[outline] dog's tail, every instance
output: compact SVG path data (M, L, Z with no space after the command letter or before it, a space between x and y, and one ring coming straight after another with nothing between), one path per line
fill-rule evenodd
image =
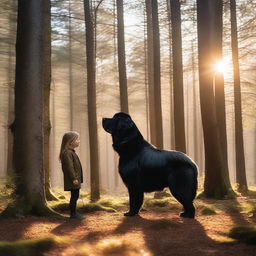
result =
M193 172L192 187L192 200L194 200L196 196L198 187L198 167L194 162L192 166Z

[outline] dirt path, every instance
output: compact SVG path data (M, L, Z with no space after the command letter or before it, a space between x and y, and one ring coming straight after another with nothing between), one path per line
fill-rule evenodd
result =
M206 256L211 255L226 256L239 255L252 256L256 255L256 246L248 245L240 243L232 243L233 240L227 237L226 232L231 227L236 224L245 224L252 221L237 213L231 214L220 213L216 215L206 216L198 214L195 220L178 218L177 212L173 213L165 212L150 212L143 211L140 216L132 217L123 217L121 213L114 213L98 212L84 215L85 219L82 222L74 220L64 220L64 221L33 217L27 217L19 219L0 220L0 240L5 240L12 241L20 239L47 237L54 235L63 239L64 243L48 252L43 255L50 256L84 256L88 255L95 256L102 255L135 256L139 255L144 256L188 256L199 255Z

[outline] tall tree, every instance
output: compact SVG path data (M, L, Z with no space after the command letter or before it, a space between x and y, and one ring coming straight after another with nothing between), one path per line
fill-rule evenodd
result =
M205 196L209 197L222 198L229 193L229 188L225 182L224 174L225 172L225 166L222 155L219 132L217 122L215 103L213 84L212 55L212 38L213 10L211 4L211 0L197 0L198 45L199 69L200 96L200 100L202 119L204 137L205 155L205 173L204 192Z
M196 78L196 68L197 64L195 58L195 52L194 41L192 41L191 44L191 51L192 57L191 59L192 75L193 105L193 117L194 145L194 158L196 162L199 167L199 175L202 176L204 168L203 167L203 161L204 157L203 155L204 151L203 146L203 137L202 133L201 122L200 109L198 109L198 84Z
M171 148L174 149L175 149L175 139L174 114L174 106L173 79L173 74L172 55L172 37L171 18L171 13L170 0L167 0L167 17L169 22L168 23L168 31L169 39L168 37L169 51L169 66L170 70L169 74L170 86L170 140Z
M10 3L11 10L10 8L9 13L9 39L10 41L8 45L8 83L9 87L8 92L8 122L9 126L8 133L8 142L7 163L7 174L11 176L14 174L13 171L13 135L11 129L11 124L13 123L14 119L14 67L15 63L14 56L14 40L13 40L15 29L16 31L16 14L17 10L16 1L12 0Z
M214 72L215 100L216 114L220 139L224 168L224 177L226 185L231 191L231 186L229 176L227 142L226 119L225 100L224 81L224 77L222 72ZM213 43L213 48L212 63L217 63L222 61L223 56L222 49L223 35L222 37L223 29L223 0L216 0L211 2L212 7L214 15L212 27L213 27L212 39Z
M156 117L154 90L154 82L153 78L154 74L153 61L153 39L152 18L152 10L151 1L145 0L146 12L147 33L147 62L148 86L149 106L149 114L150 134L150 140L152 144L156 145L156 131L157 133L155 115Z
M91 12L91 5L90 0L84 0L85 25L86 27L86 44L87 66L87 89L88 111L88 115L89 137L90 159L90 166L91 172L90 170L91 192L91 200L96 201L100 198L99 179L99 168L98 145L97 117L96 110L96 83L95 79L96 75L95 50L95 43L93 19Z
M44 160L43 156L44 146L44 138L43 134L44 122L43 103L44 105L44 83L48 78L43 76L50 73L44 71L46 58L43 55L46 46L44 40L45 24L44 19L45 11L50 4L50 0L28 0L28 1L18 1L18 17L17 30L16 53L15 95L15 119L13 127L14 133L14 166L16 174L16 187L15 191L16 197L14 204L8 206L4 214L32 214L43 215L52 213L46 204L44 185Z
M42 68L43 98L43 119L44 145L43 143L44 149L44 159L43 164L44 162L45 184L45 192L47 200L58 200L54 195L51 190L50 175L50 134L51 130L50 115L50 100L51 78L51 8L50 1L44 1L43 18L43 34L42 41L43 45L42 50Z
M230 4L231 26L231 39L232 55L233 65L234 87L234 93L235 115L235 134L236 168L236 180L238 184L238 188L240 192L247 192L248 190L246 175L245 162L244 150L243 127L242 116L241 89L240 80L239 57L238 48L237 29L236 6L236 0L230 0Z
M153 39L153 56L154 78L154 88L155 106L156 112L155 110L156 130L156 146L161 149L163 148L163 137L162 116L161 94L161 77L160 56L160 37L159 30L158 9L158 1L156 0L152 0L152 17Z
M176 150L186 153L185 125L184 118L184 101L183 78L183 72L182 49L181 23L180 0L170 0L171 19L172 33L172 53L173 59L172 57L173 63L173 88L174 106L173 104L174 110L174 120L175 142L175 146Z
M117 14L117 26L118 28L117 32L118 46L118 61L119 79L120 95L120 99L121 111L127 113L129 113L128 104L127 81L126 68L126 59L125 46L124 25L123 0L116 0Z
M72 17L71 4L71 0L69 0L68 5L69 3L68 12L69 10L68 21L68 54L69 62L68 60L69 68L69 81L70 99L70 129L73 130L73 123L74 119L73 112L74 114L73 97L73 68L72 49Z
M144 52L144 76L145 92L146 118L146 139L149 140L150 140L150 136L149 121L149 92L148 79L148 75L147 54L148 56L147 49L147 39L146 41L147 33L147 17L145 8L143 8L144 23L143 27L143 31L144 47L143 46Z

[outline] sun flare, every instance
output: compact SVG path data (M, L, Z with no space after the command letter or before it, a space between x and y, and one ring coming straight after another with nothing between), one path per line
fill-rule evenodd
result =
M225 74L226 73L228 68L227 68L228 66L225 60L221 60L217 61L214 65L214 71L217 73L221 73Z

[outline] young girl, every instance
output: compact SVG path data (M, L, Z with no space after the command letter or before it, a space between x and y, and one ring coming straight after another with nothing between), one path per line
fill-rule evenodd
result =
M62 168L64 175L64 191L71 191L71 196L69 205L70 211L70 219L77 219L82 220L83 218L82 216L78 215L76 211L76 207L77 201L79 197L79 192L81 187L81 183L83 183L83 175L81 163L74 149L79 146L80 142L79 135L77 132L71 131L64 134L62 141L59 158L61 162Z

